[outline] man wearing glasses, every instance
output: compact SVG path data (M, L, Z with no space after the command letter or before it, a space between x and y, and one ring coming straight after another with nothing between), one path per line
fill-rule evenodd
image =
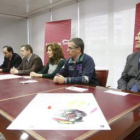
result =
M139 52L140 48L140 31L139 31L135 38L136 43L135 47L138 51L138 52L130 54L127 58L126 64L121 76L121 77L118 81L118 89L126 90L136 92L140 92L140 50Z
M68 44L68 48L67 50L70 57L66 62L64 66L54 78L54 80L53 78L54 83L61 84L91 84L95 86L99 84L98 83L97 77L95 71L95 64L92 58L88 55L84 53L84 43L82 39L78 38L74 38L70 40Z

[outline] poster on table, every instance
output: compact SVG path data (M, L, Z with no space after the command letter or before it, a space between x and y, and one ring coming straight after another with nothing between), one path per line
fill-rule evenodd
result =
M92 93L79 93L81 94L75 93L70 94L64 93L40 93L35 96L35 97L27 106L9 126L8 129L19 130L110 130L110 128L98 104Z

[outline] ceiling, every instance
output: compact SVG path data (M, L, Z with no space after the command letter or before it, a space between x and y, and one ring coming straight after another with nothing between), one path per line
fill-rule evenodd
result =
M26 18L36 15L40 13L48 11L53 8L60 6L61 6L72 3L77 1L79 0L0 0L0 15L7 16L21 17Z

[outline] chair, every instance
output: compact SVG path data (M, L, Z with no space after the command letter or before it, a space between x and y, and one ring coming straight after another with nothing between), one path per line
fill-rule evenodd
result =
M99 86L106 87L107 80L108 76L109 70L96 70L97 78L99 82Z

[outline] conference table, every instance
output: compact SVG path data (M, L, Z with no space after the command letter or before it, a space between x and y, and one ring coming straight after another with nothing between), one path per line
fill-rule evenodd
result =
M31 78L39 81L35 83L24 84L20 84L20 81L26 80L22 77L12 79L0 80L0 133L8 140L23 140L23 135L27 134L26 140L86 140L84 139L91 140L132 140L139 135L140 131L140 94L135 94L131 92L127 95L123 96L106 93L110 88L101 87L99 86L95 87L86 85L82 85L64 84L62 85L54 84L51 79L39 78ZM66 94L68 93L73 94L73 92L80 94L82 92L67 90L67 87L71 86L88 89L82 93L91 93L93 94L101 109L111 129L111 130L72 130L14 130L10 130L6 129L11 123L30 102L38 93L42 93L46 94L51 93L51 94L55 93L62 93ZM2 75L8 73L0 73L0 77ZM114 89L110 89L114 91L119 91Z

